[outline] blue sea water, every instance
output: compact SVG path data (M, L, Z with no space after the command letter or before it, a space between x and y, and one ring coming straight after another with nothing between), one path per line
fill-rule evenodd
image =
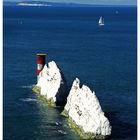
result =
M4 38L3 45L4 77L3 75L4 85L4 89L3 93L4 101L4 112L3 116L4 120L4 140L61 140L65 139L72 140L79 140L81 139L73 130L69 129L66 119L59 115L62 109L62 108L53 109L49 107L42 101L36 97L31 90L31 86L36 83L36 53L47 53L47 57L46 62L53 60L56 62L61 69L67 81L69 88L76 76L81 80L81 84L85 84L95 91L104 112L109 119L112 126L112 133L111 140L137 140L137 87L136 83L137 77L137 19L136 7L54 7L38 7L4 6L3 32ZM105 20L105 26L99 27L98 22L100 16L103 16Z

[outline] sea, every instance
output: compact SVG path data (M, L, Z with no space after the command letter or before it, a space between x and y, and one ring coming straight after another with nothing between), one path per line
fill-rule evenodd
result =
M37 62L36 53L47 53L46 62L55 61L65 77L70 90L73 80L77 77L80 79L81 83L89 86L91 90L95 92L99 100L106 117L108 117L112 127L112 131L111 140L137 140L137 6L110 6L76 7L30 6L3 6L3 111L3 136L4 140L81 140L81 138L68 126L66 118L60 115L60 114L64 107L53 108L46 105L47 104L35 95L32 91L32 86L36 84L37 78ZM99 26L98 22L101 15L104 19L105 26Z

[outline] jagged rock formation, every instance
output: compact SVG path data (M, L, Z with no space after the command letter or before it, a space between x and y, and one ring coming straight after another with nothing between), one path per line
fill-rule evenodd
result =
M95 92L93 92L85 85L83 85L80 89L80 82L78 78L75 79L77 80L74 80L72 87L69 94L67 98L67 102L62 113L64 116L68 117L68 122L70 126L71 127L75 129L79 134L79 135L85 139L103 139L107 137L111 134L111 127L108 119L104 116L104 112L102 110L99 102L95 94Z
M68 94L66 82L63 76L62 75L62 74L54 61L52 61L48 63L48 68L46 64L41 72L40 71L39 78L37 84L33 87L33 91L40 94L40 95L44 97L49 104L50 105L55 106L64 105L66 103L66 99Z

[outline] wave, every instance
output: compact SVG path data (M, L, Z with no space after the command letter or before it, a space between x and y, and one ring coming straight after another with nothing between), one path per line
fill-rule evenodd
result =
M20 86L23 88L27 88L31 89L34 85L30 85L26 86Z
M20 101L27 102L36 102L38 100L34 98L23 98L19 100L22 100Z
M31 3L19 3L16 5L21 6L53 6L48 4L43 4Z
M62 126L62 123L60 122L55 122L56 125L61 126Z
M66 135L67 133L66 132L62 130L58 130L59 133Z

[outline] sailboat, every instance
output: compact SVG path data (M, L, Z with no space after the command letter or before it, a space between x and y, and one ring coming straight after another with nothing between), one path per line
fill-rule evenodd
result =
M101 17L103 16L101 16L98 23L99 23L99 26L103 26L104 24L104 19Z

